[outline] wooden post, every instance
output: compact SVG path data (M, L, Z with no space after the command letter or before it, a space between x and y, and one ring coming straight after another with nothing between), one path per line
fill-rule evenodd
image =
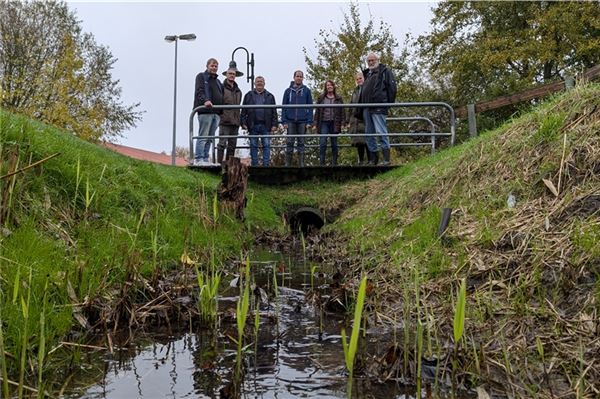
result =
M247 187L248 173L248 166L241 163L240 158L232 157L225 162L225 169L222 175L222 179L217 191L218 198L223 204L225 208L234 208L236 218L243 220L244 218L244 209L246 205L246 199L245 192Z
M475 105L473 104L468 104L467 107L468 119L469 133L471 138L477 136L476 117L475 109Z

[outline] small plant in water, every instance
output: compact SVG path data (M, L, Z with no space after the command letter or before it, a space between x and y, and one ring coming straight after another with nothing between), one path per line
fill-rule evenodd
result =
M201 316L204 321L209 322L215 321L217 316L218 304L217 298L220 281L220 274L213 271L205 276L203 272L196 266L196 271L198 286L199 287L198 304L199 311Z
M237 344L237 371L240 372L241 358L244 336L244 331L248 314L249 307L250 277L250 262L247 258L246 264L245 277L241 286L240 284L240 296L237 305L236 318L238 335Z
M361 324L362 312L364 305L366 293L367 278L365 275L361 281L359 288L355 307L353 327L352 330L349 344L347 340L345 329L342 329L341 334L344 353L346 366L349 373L349 377L347 391L347 397L352 398L353 367L358 345L359 333Z

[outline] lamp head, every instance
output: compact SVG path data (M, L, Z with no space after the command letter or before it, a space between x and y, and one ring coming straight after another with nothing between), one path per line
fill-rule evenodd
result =
M226 75L227 73L227 71L231 70L235 72L237 78L238 77L245 75L240 71L237 68L236 62L233 60L231 61L230 61L228 70L225 71L221 74Z
M179 35L179 39L182 40L192 41L196 39L196 35L194 33L191 33L187 34Z

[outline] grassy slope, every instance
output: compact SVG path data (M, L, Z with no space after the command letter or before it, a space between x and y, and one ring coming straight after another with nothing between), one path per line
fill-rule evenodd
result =
M454 293L460 278L466 278L468 286L467 321L468 348L475 346L483 364L477 365L471 348L465 355L463 366L465 374L476 373L479 366L489 380L505 381L503 388L518 396L548 396L559 393L597 395L600 388L600 343L598 339L600 308L600 212L600 85L589 85L555 98L535 111L465 144L391 172L360 187L353 185L341 196L356 201L330 229L357 270L369 270L378 287L379 307L389 316L414 323L418 315L427 322L429 334L438 336L440 345L451 340ZM545 384L535 337L540 338L547 364L554 362L550 373L553 386ZM443 207L454 209L445 239L436 238ZM510 193L517 199L513 209L506 204ZM556 197L543 179L559 191ZM506 368L515 374L507 378ZM414 290L415 280L420 292Z
M207 264L214 255L218 264L228 257L235 257L252 244L254 232L258 230L282 231L281 212L287 202L293 202L300 199L280 196L280 202L251 187L245 222L236 221L232 216L213 211L213 199L219 178L209 175L130 159L76 138L69 134L15 115L0 112L1 175L24 167L56 153L61 154L39 166L0 181L0 213L3 229L0 238L0 317L3 323L5 347L16 359L8 362L9 370L14 377L20 355L24 325L28 326L28 354L35 364L36 349L40 343L39 323L45 284L49 282L48 296L49 304L46 313L46 346L51 349L76 323L72 316L71 304L75 301L90 303L100 300L115 304L128 288L126 282L140 282L158 274L180 266L182 254L187 253L201 264ZM30 297L28 321L24 320L21 297L26 304ZM73 293L69 294L69 286L73 286ZM30 270L32 281L28 283Z

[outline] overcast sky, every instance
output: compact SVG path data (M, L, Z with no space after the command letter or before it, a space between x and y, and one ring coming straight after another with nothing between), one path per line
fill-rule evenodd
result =
M113 77L119 80L124 104L140 103L140 109L145 111L142 121L117 141L121 144L157 152L171 152L173 125L174 44L164 41L165 35L197 34L195 42L180 41L178 45L177 110L177 146L188 146L188 122L193 103L194 82L196 74L205 70L206 60L212 56L218 60L220 73L226 69L234 49L242 45L255 55L255 76L260 75L266 77L266 89L273 93L280 104L283 92L289 86L294 70L306 70L302 48L306 47L311 57L316 58L315 42L321 29L337 31L348 8L348 2L208 2L161 3L155 2L70 2L69 6L81 21L84 31L94 34L97 43L107 46L118 61L114 64ZM387 22L401 45L407 32L416 36L428 30L433 2L376 1L372 2L360 2L360 13L364 23L370 18ZM245 74L236 80L244 94L250 89L250 83L246 81L246 53L239 49L234 56L238 66Z

